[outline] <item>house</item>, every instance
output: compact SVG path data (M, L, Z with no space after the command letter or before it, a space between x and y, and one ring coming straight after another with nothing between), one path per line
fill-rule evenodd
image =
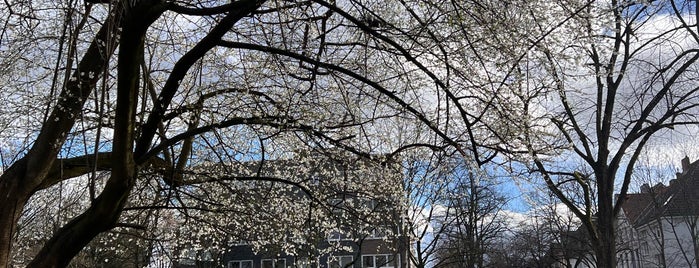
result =
M699 255L699 229L697 225L699 221L699 160L692 163L686 157L682 161L682 172L677 174L677 178L670 181L668 186L661 183L651 187L647 184L641 186L641 193L629 196L629 202L644 209L629 209L630 220L638 237L637 242L638 267L697 267Z
M178 267L276 268L297 267L368 267L400 268L409 267L409 238L399 232L406 220L406 210L402 202L402 173L398 167L388 161L374 161L359 157L333 153L298 155L292 159L279 159L262 163L248 162L230 170L236 170L236 176L265 178L261 180L249 180L238 182L237 187L250 198L243 202L256 205L260 215L238 220L229 226L231 238L226 250L217 253L215 257L205 257L210 261L205 264L202 260L194 261L195 257L180 261ZM202 251L198 251L193 255L202 256ZM242 221L255 223L245 225Z
M682 163L682 172L676 174L676 178L670 181L668 185L659 182L653 186L645 183L641 188L639 193L628 193L617 221L617 267L630 268L674 267L697 267L699 255L699 173L699 161L690 163L689 158L683 158ZM552 253L558 258L555 267L595 267L594 256L591 252L586 232L580 228L573 233L564 235L563 241L568 241L568 245L559 245Z

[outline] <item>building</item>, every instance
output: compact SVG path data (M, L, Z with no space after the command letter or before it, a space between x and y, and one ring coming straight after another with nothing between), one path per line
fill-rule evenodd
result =
M642 186L639 193L631 193L627 195L617 222L617 257L618 267L626 268L683 267L698 267L699 263L699 160L692 163L685 157L682 161L682 172L676 174L676 178L670 181L668 185L659 182L653 186L646 184ZM590 249L586 231L581 228L561 240L570 242L568 246L560 246L554 251L558 261L554 267L594 267L594 256Z
M400 233L407 217L403 202L401 170L392 164L343 154L308 154L291 159L268 161L264 163L248 162L233 169L243 177L250 178L254 176L265 179L239 182L237 186L240 190L246 192L249 197L244 203L257 204L257 210L267 218L250 217L229 225L231 237L227 249L213 254L197 250L190 259L179 261L178 267L225 267L229 268L344 267L371 267L398 268L409 267L409 238ZM252 227L242 227L241 221L254 221ZM195 257L203 254L208 261L194 261ZM276 238L272 239L264 237L276 232Z
M677 174L677 178L670 181L668 186L661 183L651 187L647 184L643 185L640 193L628 196L629 209L624 208L637 236L637 243L636 247L638 263L636 267L698 267L699 247L698 241L699 229L697 225L699 221L699 160L692 163L686 157L682 162L682 172Z

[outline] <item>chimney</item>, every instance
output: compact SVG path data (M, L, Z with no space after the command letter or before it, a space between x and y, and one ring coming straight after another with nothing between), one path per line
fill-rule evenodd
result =
M688 156L685 156L685 158L683 158L681 162L682 166L682 173L685 174L689 169L690 164L690 160L689 160Z
M648 183L645 183L641 186L640 191L641 189L641 193L650 193L650 187Z

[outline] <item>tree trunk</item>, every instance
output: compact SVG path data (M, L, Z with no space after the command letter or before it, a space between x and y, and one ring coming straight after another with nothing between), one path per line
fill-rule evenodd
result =
M150 148L150 140L154 133L142 129L142 136L139 141L141 153L134 154L135 133L135 115L138 96L140 64L143 56L143 39L148 28L168 7L165 1L151 0L147 1L120 1L95 37L78 65L69 82L61 92L56 106L42 128L32 148L25 157L14 163L0 178L0 267L8 267L10 263L13 236L16 231L17 223L26 203L35 192L60 181L52 176L49 171L65 141L67 134L73 127L86 101L96 85L114 52L118 40L120 47L118 62L117 102L111 164L112 173L103 191L94 201L91 207L60 229L44 246L29 267L65 267L77 253L98 234L113 227L118 219L136 180L136 169L135 158L142 157ZM265 1L244 0L218 24L203 45L198 45L194 53L188 53L189 61L178 62L179 71L182 78L192 64L218 43L236 22L261 5ZM162 120L160 112L148 119L155 125ZM177 85L169 90L176 93ZM168 103L171 98L162 101ZM123 35L117 33L122 29ZM127 17L122 19L122 13Z
M126 7L124 20L122 24L123 32L128 34L122 35L119 44L117 87L117 98L116 103L112 169L110 177L102 192L89 209L62 228L46 243L35 257L28 267L66 267L72 259L76 255L95 237L100 233L109 230L116 224L127 201L130 191L134 187L136 179L136 166L133 154L133 146L135 138L135 125L140 73L140 64L142 60L145 35L148 28L165 10L154 8L159 2L147 2Z
M691 239L692 237L694 256L694 267L699 268L699 241L697 232L699 232L697 228L697 223L698 219L696 218L698 216L690 216L695 218L689 220L693 223L690 225Z
M59 95L58 101L51 114L44 124L32 147L24 157L11 165L0 177L0 267L9 267L14 236L20 216L25 207L26 203L35 192L46 187L48 172L55 160L60 149L65 141L67 134L74 125L76 119L89 95L93 90L103 70L116 47L116 33L118 28L114 23L108 22L103 24L80 61L70 80ZM110 21L119 21L121 13L118 8L110 17ZM60 180L48 180L54 183Z
M13 241L13 236L16 230L18 221L21 215L23 209L30 195L25 186L19 182L23 181L17 177L16 173L23 173L24 165L25 161L20 160L11 167L0 179L0 208L0 267L10 267L11 252Z
M596 224L596 234L591 234L592 239L597 239L597 243L593 242L593 246L596 244L596 249L594 249L596 256L596 263L597 267L613 268L616 267L616 215L614 215L613 185L614 179L614 175L610 175L606 172L612 172L614 171L604 170L607 171L598 173L598 210Z

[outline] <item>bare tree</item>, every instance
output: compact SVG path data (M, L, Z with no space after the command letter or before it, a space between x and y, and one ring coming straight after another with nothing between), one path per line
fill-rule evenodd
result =
M404 189L408 221L403 232L410 235L411 239L410 261L415 267L422 268L432 265L439 266L437 256L439 243L442 239L450 225L448 222L453 218L449 211L444 209L443 202L445 196L449 189L449 182L446 178L445 157L437 152L422 152L417 151L402 155L405 166Z
M616 219L624 202L639 156L653 139L680 129L686 131L696 125L696 97L697 87L690 82L696 74L696 61L699 57L696 50L695 2L677 1L636 2L618 1L605 2L571 1L550 6L551 14L561 14L558 21L562 27L551 27L551 19L533 16L527 27L533 27L538 32L551 33L538 39L526 38L533 48L520 55L528 60L509 65L511 77L498 84L507 89L492 104L502 107L503 116L496 117L512 127L512 132L496 132L493 136L501 143L492 145L513 159L525 162L532 172L540 175L550 190L580 219L590 239L597 267L616 267ZM582 193L581 199L571 195L568 189L574 189L573 193ZM657 24L670 25L665 27L655 28Z
M442 233L438 240L437 257L439 261L436 267L484 267L489 265L489 257L493 252L493 244L503 236L507 228L506 217L503 211L507 202L505 196L499 192L496 180L481 170L472 168L467 164L457 160L453 165L448 173L449 189L443 201L445 209L444 218L439 221Z

